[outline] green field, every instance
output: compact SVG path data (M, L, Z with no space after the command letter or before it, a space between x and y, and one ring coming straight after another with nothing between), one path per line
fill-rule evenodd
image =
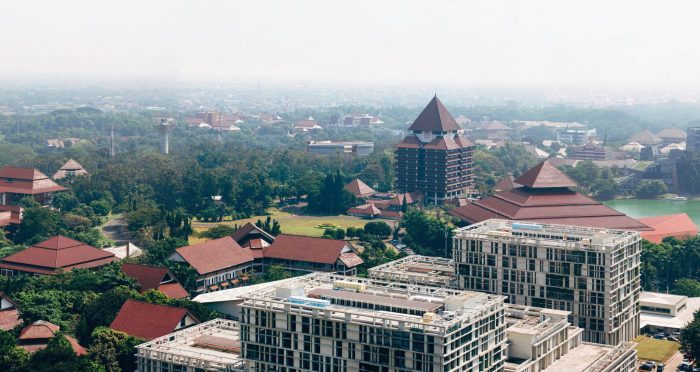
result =
M638 352L638 356L640 360L648 360L658 362L664 362L678 350L680 346L678 343L666 340L659 340L644 336L639 336L634 341L638 343L636 348Z
M293 214L276 208L269 209L269 216L274 219L278 220L281 226L282 233L288 234L318 237L323 235L324 229L315 227L318 225L325 224L332 224L344 229L351 227L363 227L367 222L376 221L383 221L393 227L398 221L378 219L373 220L369 220L351 216L314 216ZM264 220L268 215L263 216L255 216L250 218L216 223L193 222L193 227L196 232L203 232L219 224L232 225L236 224L240 226L248 222L254 223L258 220ZM205 240L197 237L190 237L190 244L193 244Z

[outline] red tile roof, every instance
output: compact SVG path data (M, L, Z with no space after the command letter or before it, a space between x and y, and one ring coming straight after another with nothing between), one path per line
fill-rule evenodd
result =
M44 274L53 274L60 269L69 270L75 268L90 268L102 266L114 261L118 259L113 254L78 241L59 235L30 247L13 255L6 257L0 261L0 267L15 270L33 273Z
M116 317L110 325L111 329L122 332L141 339L148 340L172 333L178 326L183 318L189 314L187 310L183 308L147 303L129 299L124 303Z
M129 263L122 264L121 270L128 276L132 277L140 284L142 293L148 290L155 289L165 294L171 298L185 298L189 296L188 292L182 286L169 271L167 268L149 266ZM161 284L166 278L166 274L170 276L172 282Z
M193 245L177 248L176 252L196 270L201 275L247 263L252 262L254 259L250 249L243 249L230 235L219 239L216 239Z
M361 264L365 262L355 253L353 252L347 252L349 253L344 253L340 254L339 258L342 263L347 267L350 268L361 265Z
M643 238L657 244L662 242L663 238L671 236L679 238L685 238L698 235L698 228L686 213L679 214L640 218L639 221L653 228L653 231L645 231L641 234Z
M87 175L89 174L78 162L73 159L70 159L51 177L55 180L60 179L65 177L69 174L77 175Z
M246 239L243 238L249 238L249 235L259 235L263 237L268 243L274 241L274 236L268 233L254 224L249 222L239 228L233 233L232 238L240 244Z
M516 184L513 188L498 192L491 197L485 198L451 210L450 214L470 224L477 223L492 218L540 222L545 223L576 225L603 228L621 229L645 231L652 229L643 223L627 216L591 198L570 189L566 185L577 186L550 163L545 161L515 180Z
M513 176L512 175L508 175L502 179L497 183L494 186L494 190L497 192L506 191L516 187Z
M421 144L417 137L411 135L404 138L400 143L395 146L398 148L412 148L417 149L421 147Z
M363 198L368 197L374 195L376 191L359 179L355 179L345 185L345 189L351 193L355 196L359 198Z
M42 320L38 320L40 321L36 321L30 325L23 328L20 333L19 340L45 339L49 339L54 337L55 333L59 331L60 327L52 323Z
M409 128L412 131L438 131L443 132L456 131L462 129L459 125L437 97L436 95L423 110Z
M29 168L5 167L0 168L0 192L4 192L30 195L44 193L67 190L65 188L57 184L42 173L35 169Z
M290 235L280 234L270 246L264 249L264 256L267 258L272 258L328 264L335 264L341 254L346 247L352 249L350 245L344 240L340 240Z
M18 325L22 323L22 321L19 316L19 311L16 309L9 309L0 311L0 330L8 331L14 329Z
M372 203L366 204L355 207L348 209L347 213L350 214L360 215L374 217L383 213L376 207Z
M577 184L548 161L545 160L525 173L514 181L515 183L532 188L553 188L558 187L562 188L571 187L576 187Z

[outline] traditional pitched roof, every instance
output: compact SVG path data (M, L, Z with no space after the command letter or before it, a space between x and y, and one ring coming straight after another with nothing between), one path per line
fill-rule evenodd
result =
M669 138L674 139L678 139L682 138L683 139L687 138L687 136L686 132L681 129L677 128L666 128L659 131L656 135L657 137L662 139Z
M514 181L519 184L513 188L499 192L490 197L472 202L464 206L452 209L449 213L470 224L493 218L594 227L645 231L652 229L644 224L569 188L577 185L552 166L546 160Z
M497 130L507 131L511 130L511 128L504 124L500 122L496 121L492 121L484 123L480 126L482 130L488 130L492 131Z
M122 272L136 280L141 287L142 293L148 290L154 289L163 293L170 298L183 298L188 297L188 293L172 275L167 268L161 267L155 267L137 264L126 263L121 266Z
M116 260L116 258L113 254L78 241L60 235L29 247L24 250L0 260L0 267L13 270L39 274L55 274L59 269L68 270L75 268L91 268L105 265Z
M254 224L249 222L242 226L237 229L231 236L234 240L240 244L242 244L249 239L253 238L255 236L259 236L267 242L270 243L274 240L274 236L265 231Z
M397 148L408 148L417 149L421 147L421 143L419 139L417 137L410 135L412 136L406 136L401 142L396 145Z
M183 308L154 304L128 299L125 302L110 326L112 330L123 332L132 336L146 340L152 339L166 335L176 330L184 317L189 315L196 323L196 319L187 310Z
M302 261L329 264L335 264L341 253L351 252L352 248L346 241L342 240L319 238L303 236L280 234L270 246L264 249L264 257L290 260L295 261Z
M355 196L359 198L363 198L368 197L374 195L376 191L359 179L353 179L352 181L345 185L345 189L351 193Z
M358 266L365 262L355 253L353 252L347 252L349 253L344 253L340 254L339 259L345 266L349 268Z
M83 175L87 175L89 174L76 160L70 159L51 177L55 180L63 178L69 175L77 175L75 176Z
M514 182L527 187L534 188L551 188L576 187L577 184L548 161L545 160L525 173L521 176L517 178Z
M254 260L250 250L242 248L232 237L227 236L222 238L212 240L193 245L177 248L176 252L201 275L250 262Z
M31 353L46 348L49 340L55 337L56 333L60 330L60 327L47 321L39 320L22 329L20 333L18 346ZM65 334L64 336L70 344L73 350L79 357L87 354L87 350L79 344L76 339Z
M646 129L634 135L630 138L630 141L634 141L646 146L653 145L660 143L662 140L650 131Z
M509 174L494 185L494 190L497 192L505 191L510 190L521 185L519 185L514 182L514 178L513 176Z
M371 203L368 204L365 204L348 209L347 213L350 214L367 216L372 217L383 214L380 210Z
M65 188L57 184L38 170L31 168L5 167L0 168L0 192L4 192L31 195L67 190Z
M645 231L641 233L642 237L654 243L661 243L663 238L671 236L679 238L684 238L698 235L698 227L685 212L680 214L667 215L641 218L638 220L654 229L653 231Z
M20 316L19 309L16 303L8 296L4 292L0 291L0 300L2 304L0 307L0 330L8 331L13 329L18 325L22 323Z
M409 128L410 131L448 132L451 131L456 131L462 129L459 125L437 97L436 95L423 110Z

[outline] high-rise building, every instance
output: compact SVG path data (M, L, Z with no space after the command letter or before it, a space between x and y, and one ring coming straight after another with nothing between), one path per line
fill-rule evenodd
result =
M700 127L692 127L687 129L686 148L687 151L693 151L700 152Z
M434 97L424 109L409 128L410 134L403 139L396 147L395 152L396 163L397 189L402 192L410 192L419 191L424 193L426 200L430 202L439 203L445 200L464 196L472 184L473 151L474 147L473 143L458 133L461 128L436 96Z
M560 225L535 224L492 219L456 230L453 255L460 288L507 296L509 303L567 311L571 312L570 323L584 329L583 341L614 345L631 340L638 335L640 327L639 309L641 238L639 232Z
M504 367L506 346L503 296L427 286L396 286L390 282L327 274L311 274L276 285L268 286L243 296L240 326L242 354L247 370L262 371L502 371Z

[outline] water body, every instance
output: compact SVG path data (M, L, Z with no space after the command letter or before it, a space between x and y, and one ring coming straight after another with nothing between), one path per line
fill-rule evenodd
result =
M696 225L700 226L700 200L675 201L667 200L627 199L617 200L605 201L604 204L634 218L638 218L683 213L687 213Z

